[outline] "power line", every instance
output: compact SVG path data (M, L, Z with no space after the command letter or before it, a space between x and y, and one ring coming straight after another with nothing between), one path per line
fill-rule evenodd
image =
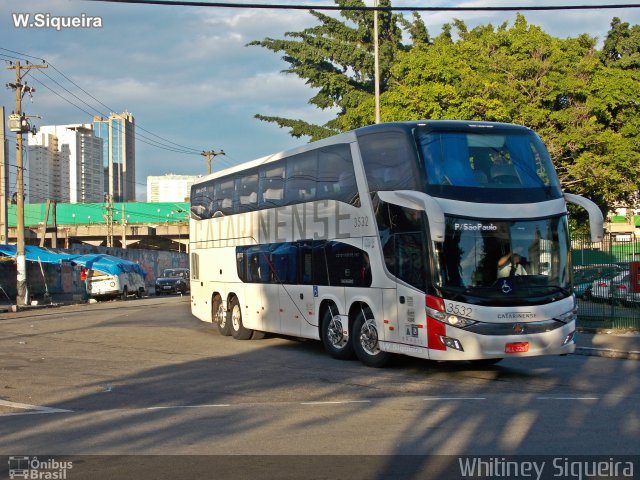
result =
M202 150L177 143L160 136L146 129L140 125L136 123L136 130L141 130L164 142L164 144L137 132L133 135L139 139L144 137L147 141L139 140L143 143L162 149L178 153L194 155L199 155ZM48 63L50 67L77 88L100 105L112 112L117 111L98 99L71 79L60 70L54 66ZM108 117L109 115L97 109L48 75L46 77L79 101L103 117ZM18 59L29 58L44 61L44 59L13 50L0 47L0 50L14 54L13 56L0 53L0 56L11 59ZM63 96L44 83L34 78L38 82L53 93L88 115L93 116L94 114L84 109Z
M134 4L149 5L199 7L245 9L297 10L336 11L367 11L400 12L404 11L419 12L460 12L471 11L475 12L484 11L544 11L577 10L622 9L640 8L640 4L609 4L585 5L511 6L477 7L431 7L409 6L377 6L373 7L363 6L316 5L294 4L266 4L254 3L210 2L159 0L84 0L89 2Z

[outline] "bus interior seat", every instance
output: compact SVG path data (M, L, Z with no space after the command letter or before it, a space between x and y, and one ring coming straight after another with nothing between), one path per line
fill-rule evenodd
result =
M250 193L252 194L246 195L241 195L240 197L240 201L241 205L246 205L253 204L257 203L257 193L255 192Z
M481 170L475 170L474 168L474 175L477 183L480 184L484 184L488 183L488 178L485 172Z
M263 199L266 201L282 200L283 198L283 190L284 189L281 188L277 189L267 189L263 194Z
M519 178L515 169L512 165L501 164L499 165L493 165L491 168L491 179L492 183L502 183L519 184L520 182Z
M307 201L311 200L316 197L315 196L315 189L301 189L298 191L299 199L303 201Z

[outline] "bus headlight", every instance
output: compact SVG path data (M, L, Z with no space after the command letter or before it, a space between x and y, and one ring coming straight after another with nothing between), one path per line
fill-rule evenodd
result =
M455 327L463 328L474 324L478 322L469 319L452 314L448 314L430 307L427 307L426 310L427 315L432 318L439 321Z
M477 322L466 318L455 315L447 315L443 322L455 327L463 328L476 323Z

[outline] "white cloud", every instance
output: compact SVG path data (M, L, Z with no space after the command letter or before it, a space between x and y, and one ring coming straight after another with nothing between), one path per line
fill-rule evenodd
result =
M16 12L48 12L58 15L101 15L104 28L61 31L13 28L10 15L0 15L0 46L46 59L112 110L133 112L138 125L166 138L197 149L222 148L238 161L254 158L301 144L305 139L292 139L285 130L253 118L256 113L302 119L322 125L336 113L318 110L307 103L314 93L300 78L279 73L288 66L279 54L260 47L245 47L247 43L268 37L283 38L286 31L298 31L315 24L316 20L307 11L255 10L124 5L72 0L28 0L11 5ZM549 34L561 37L573 37L585 32L603 40L615 15L632 24L640 24L640 9L547 12L523 12L529 23L539 25ZM44 116L38 124L88 122L95 111L83 104L89 114L82 112L34 81L29 80L37 89L33 103L25 102L25 111ZM138 147L138 179L184 168L185 173L203 172L202 158L182 156L140 143ZM498 26L506 20L512 25L516 12L431 12L421 14L432 36L440 34L442 24L460 17L471 28L489 23ZM51 68L46 73L105 114L105 107L88 98ZM487 6L486 0L465 1L434 0L430 5ZM11 110L14 102L12 91L0 89L0 104ZM75 103L79 102L44 76L32 75ZM558 4L557 0L521 0L522 5ZM426 5L424 0L393 0L394 5ZM11 72L3 68L2 83L12 81ZM575 0L574 4L599 3L612 0ZM514 0L496 0L490 5L512 5ZM279 0L296 4L300 0Z

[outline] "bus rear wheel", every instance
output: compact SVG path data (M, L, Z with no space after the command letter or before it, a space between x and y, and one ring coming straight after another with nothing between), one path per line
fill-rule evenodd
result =
M216 294L213 299L212 305L213 323L215 323L218 331L221 335L226 336L232 335L231 329L230 322L227 316L227 313L224 308L221 296L218 294Z
M371 314L361 311L358 315L354 323L352 340L354 349L357 356L362 363L368 366L378 368L385 366L391 358L391 354L380 349L378 332L375 320Z
M230 324L233 337L238 340L248 340L252 337L253 331L244 327L242 321L242 315L240 306L237 297L231 297L227 320Z
M348 326L342 324L342 319L347 317L342 317L337 314L337 309L330 305L324 312L321 322L321 338L326 351L334 358L342 360L353 358L354 354L353 347L349 340L349 336L344 333Z

